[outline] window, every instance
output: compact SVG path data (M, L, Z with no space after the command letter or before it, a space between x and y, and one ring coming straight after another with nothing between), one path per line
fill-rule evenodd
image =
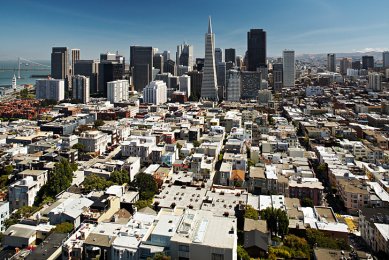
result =
M179 245L179 251L184 252L189 252L189 246L187 245Z
M224 260L224 255L220 254L212 253L212 260Z

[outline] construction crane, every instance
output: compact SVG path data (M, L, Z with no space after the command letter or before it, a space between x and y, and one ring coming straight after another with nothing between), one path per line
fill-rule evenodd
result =
M21 78L20 74L21 68L21 64L25 64L27 67L29 64L30 63L44 68L50 68L50 66L36 62L29 60L28 60L24 58L18 57L18 74L17 78L19 79ZM24 63L27 62L29 63ZM21 61L25 61L23 62Z

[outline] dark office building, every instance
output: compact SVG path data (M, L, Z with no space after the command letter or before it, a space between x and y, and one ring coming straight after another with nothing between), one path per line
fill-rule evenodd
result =
M68 78L69 66L68 55L68 51L67 47L54 47L52 48L51 59L51 77L55 79L66 79Z
M196 66L195 64L197 71L202 71L204 66L205 59L203 58L196 58Z
M258 67L259 68L262 67L266 67L266 32L261 29L252 29L248 32L247 37L247 61L248 61L246 65L248 71L256 71Z
M233 48L228 48L230 49L225 49L225 60L226 64L227 62L231 62L235 64L236 60L236 50Z
M366 69L366 70L370 69L374 69L374 57L372 56L362 56L362 69Z
M163 69L165 73L171 73L174 77L176 74L176 69L175 62L172 60L167 60L164 64L164 69Z
M158 53L156 54L154 54L153 59L153 65L155 69L159 69L159 73L157 74L160 74L164 72L163 69L164 63L164 59L162 54Z
M102 97L107 97L107 82L124 79L123 78L124 74L124 64L116 61L101 61L99 65L99 71L98 78L99 76L98 88L98 92L102 94L104 96Z
M196 70L195 70L187 73L188 76L190 76L191 88L191 99L192 97L195 101L196 99L198 100L201 96L201 90L203 73Z
M98 82L98 78L99 62L92 60L78 60L73 64L74 68L74 74L77 75L82 75L90 78L90 94L95 94L99 92Z
M361 69L361 64L360 60L356 60L358 61L353 61L352 64L352 69L359 70Z
M272 74L273 76L273 87L274 91L280 91L282 90L283 82L283 64L281 63L274 63L273 66Z
M132 68L133 84L136 91L142 92L144 87L149 84L152 80L153 62L153 47L137 46L130 46L130 67Z

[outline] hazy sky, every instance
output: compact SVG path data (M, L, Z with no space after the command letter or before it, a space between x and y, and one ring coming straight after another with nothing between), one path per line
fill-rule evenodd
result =
M207 16L212 15L213 30L216 35L216 47L225 48L236 48L238 54L244 54L246 49L247 31L251 28L263 28L267 33L267 48L268 56L279 56L283 49L294 49L298 53L350 52L355 51L389 49L389 1L336 0L181 0L110 0L76 0L0 0L0 60L14 60L19 56L29 59L49 59L52 46L64 46L81 49L81 59L98 58L100 53L108 51L117 51L129 58L129 45L145 45L171 51L171 55L175 55L176 45L185 41L193 45L196 58L204 56L204 34L207 29Z

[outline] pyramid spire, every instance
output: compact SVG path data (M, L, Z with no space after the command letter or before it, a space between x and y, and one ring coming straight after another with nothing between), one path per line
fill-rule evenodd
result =
M208 29L208 33L211 34L212 32L211 15L210 17L209 15Z

